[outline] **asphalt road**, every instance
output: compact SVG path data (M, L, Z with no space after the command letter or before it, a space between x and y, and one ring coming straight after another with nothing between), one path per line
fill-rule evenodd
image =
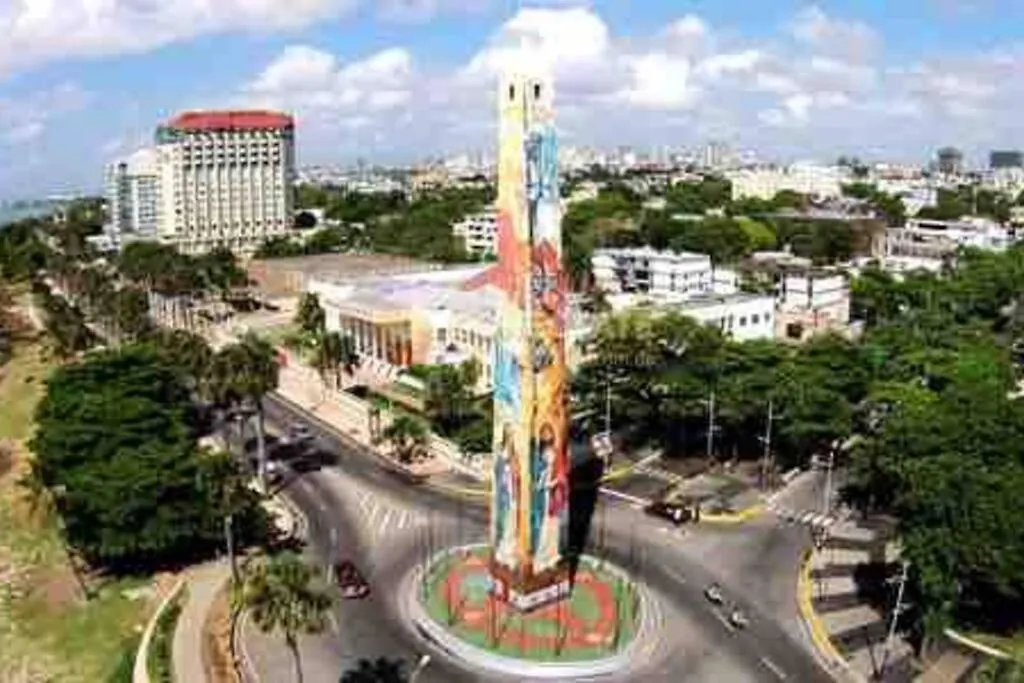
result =
M619 679L653 681L796 681L812 683L832 680L803 643L792 620L795 585L795 561L807 537L803 531L765 523L752 529L710 533L695 531L682 541L677 531L627 505L603 499L608 511L594 517L605 524L603 555L640 577L657 597L664 624L657 643ZM431 548L483 538L487 511L478 503L461 501L425 486L413 486L383 468L370 453L282 401L272 397L266 401L267 422L283 427L292 422L307 422L316 434L316 447L338 458L334 466L298 477L284 489L308 517L310 546L324 564L347 556L360 561L376 593L366 601L342 601L337 608L330 635L305 639L303 649L308 681L336 681L339 673L360 657L391 656L415 662L427 648L400 618L388 589ZM282 647L248 628L246 645L267 680L279 680L278 666L290 666ZM504 680L481 672L465 672L436 655L418 679L421 683ZM711 582L720 583L730 603L743 610L752 622L746 629L736 631L702 593ZM374 534L373 526L386 528Z

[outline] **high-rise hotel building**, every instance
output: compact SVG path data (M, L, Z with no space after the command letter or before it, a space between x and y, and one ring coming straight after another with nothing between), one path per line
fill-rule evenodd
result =
M294 162L294 121L289 115L262 111L202 111L182 113L157 129L155 146L108 167L108 199L113 237L157 240L175 246L184 253L203 253L221 245L239 253L252 252L268 238L286 233L292 227ZM148 216L151 211L155 218L151 224L138 225L129 219L137 212ZM131 163L140 154L150 163ZM134 188L145 188L153 187L153 192L137 193ZM133 202L145 204L138 208Z

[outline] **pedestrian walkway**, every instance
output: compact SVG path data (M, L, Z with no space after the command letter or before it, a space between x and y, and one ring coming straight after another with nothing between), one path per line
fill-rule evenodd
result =
M230 566L226 559L192 568L188 574L185 601L179 616L173 639L172 650L174 678L177 683L202 683L206 681L206 671L203 660L203 639L204 625L208 614L218 593L230 576Z
M793 522L810 524L829 529L828 536L811 557L812 606L816 619L833 647L845 661L851 675L858 680L873 680L884 668L886 681L900 682L911 681L913 654L910 644L898 637L887 643L893 605L873 603L867 597L866 576L872 574L877 578L892 574L897 567L886 563L889 534L885 528L868 528L851 521L841 521L814 513L791 515ZM784 515L787 511L776 509L776 514Z
M783 520L795 524L805 525L811 527L828 528L834 525L838 520L837 515L833 514L825 514L819 511L800 509L791 509L770 500L765 506Z
M363 520L363 528L368 531L373 541L380 541L412 528L422 526L427 523L422 513L406 508L401 507L390 501L383 498L371 491L364 489L359 489L356 496L359 512Z

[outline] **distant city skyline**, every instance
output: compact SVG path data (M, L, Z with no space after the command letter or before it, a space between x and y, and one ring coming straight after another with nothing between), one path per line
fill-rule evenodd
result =
M0 199L98 189L104 163L149 143L157 123L184 109L261 105L295 113L299 164L408 162L495 145L492 92L498 70L510 63L537 60L552 65L565 114L559 124L567 144L693 147L715 139L758 151L764 158L830 160L841 154L924 163L944 144L963 148L968 164L982 165L989 150L1024 147L1024 123L1015 113L1023 88L1024 52L1019 46L1024 6L1010 1L905 0L897 18L879 1L826 0L815 4L794 0L766 3L652 0L639 5L621 0L518 2L490 0L390 0L373 4L358 0L308 0L294 5L241 0L213 4L192 0L146 6L78 0L30 6L0 0L0 28L7 38L0 47L0 159Z

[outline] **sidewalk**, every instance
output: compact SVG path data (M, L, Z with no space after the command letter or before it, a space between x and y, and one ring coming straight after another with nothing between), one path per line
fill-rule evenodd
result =
M863 575L869 567L881 567L893 558L888 534L876 529L859 526L855 521L845 521L834 525L824 546L811 551L801 573L798 590L801 612L817 651L846 681L871 681L884 665L886 681L912 681L914 656L911 646L899 636L892 641L890 653L886 654L891 606L870 604L864 594Z
M279 395L310 413L315 417L365 447L380 451L370 435L371 404L355 396L325 387L316 372L308 368L289 364L281 367L277 391ZM478 481L484 478L484 473L464 460L456 446L447 440L432 434L430 438L430 451L434 457L426 462L412 466L417 474L433 476L457 473ZM382 410L380 414L380 428L385 428L391 419L388 411Z
M230 567L227 558L192 569L188 572L187 585L187 596L179 617L173 640L172 654L174 676L177 683L204 683L207 679L203 656L203 631L207 616L220 589L230 577Z

